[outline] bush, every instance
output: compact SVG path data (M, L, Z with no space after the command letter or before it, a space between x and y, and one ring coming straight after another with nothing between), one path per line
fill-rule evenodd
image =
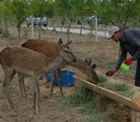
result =
M95 22L91 22L89 25L91 29L94 29L95 27Z
M10 32L8 30L4 30L3 32L2 30L2 37L7 38L10 36Z
M81 25L81 21L79 19L77 22L78 25Z
M65 23L63 19L61 22L61 24L64 26Z
M3 29L1 27L0 30L0 34L2 34Z

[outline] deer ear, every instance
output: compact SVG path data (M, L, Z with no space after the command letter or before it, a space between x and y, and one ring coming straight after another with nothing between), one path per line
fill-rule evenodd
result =
M62 45L63 43L62 39L60 38L58 42L59 45Z
M85 58L85 61L88 65L89 67L91 64L91 59L89 59L89 60Z

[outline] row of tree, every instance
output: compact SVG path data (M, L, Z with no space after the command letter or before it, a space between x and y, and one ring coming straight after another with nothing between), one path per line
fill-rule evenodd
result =
M139 22L140 18L140 0L0 0L0 23L4 21L4 30L7 31L8 29L9 23L12 21L16 22L19 34L19 39L20 37L20 31L21 25L26 19L29 15L41 16L44 15L48 17L49 18L56 15L59 16L63 15L63 17L67 18L69 21L69 28L70 28L72 21L74 18L73 17L77 16L81 22L81 28L82 26L82 21L84 21L83 15L84 16L88 16L95 15L100 16L100 17L104 23L102 24L107 25L111 23L118 26L122 30L124 30L131 27L138 27L140 26ZM68 33L69 31L70 30L68 28Z

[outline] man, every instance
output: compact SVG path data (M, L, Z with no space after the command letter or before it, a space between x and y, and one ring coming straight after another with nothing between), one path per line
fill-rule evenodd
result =
M119 70L121 63L122 65L123 60L125 64L130 65L133 61L137 60L136 74L135 77L135 86L139 86L140 88L140 30L138 29L129 29L121 32L118 27L114 26L109 29L109 38L107 39L112 39L113 42L114 40L117 44L119 41L121 49L121 54L118 62L114 70L111 70L106 73L107 76L111 76L118 70ZM127 58L127 52L132 56L129 58Z

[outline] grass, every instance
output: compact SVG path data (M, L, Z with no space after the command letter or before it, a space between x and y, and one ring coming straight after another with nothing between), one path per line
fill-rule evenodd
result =
M113 122L127 122L131 121L130 112L131 111L127 109L117 105L113 104L112 107L110 104L106 112L103 111L96 107L96 102L95 104L97 94L94 90L92 91L84 87L80 84L78 91L76 93L69 96L67 96L67 98L62 101L61 106L63 106L65 108L71 108L74 112L81 113L85 113L83 114L87 116L83 116L81 121L86 122L99 122L103 121L108 122L106 121ZM133 96L134 92L129 91L129 88L127 84L125 83L113 83L109 82L107 77L103 75L100 75L99 77L99 81L98 85L105 88L122 95L128 98L130 98ZM96 88L95 89L96 91Z
M119 82L121 83L117 82L116 83L108 82L108 81L106 77L102 75L99 76L99 81L98 86L105 88L119 94L126 97L131 99L132 98L134 93L136 93L134 91L130 91L127 83L123 83Z
M84 121L89 122L96 122L107 121L111 119L111 117L108 112L104 112L90 116L84 117ZM118 122L115 120L113 120L113 122Z
M131 91L130 92L129 87L127 83L117 82L115 83L109 82L107 77L101 74L101 75L98 76L99 80L99 84L98 82L97 87L99 86L112 91L126 97L130 99L132 98L135 92L136 91ZM95 91L98 89L96 88L93 90ZM89 81L90 82L88 78L87 81Z
M66 107L77 107L79 104L84 106L84 105L88 103L89 105L91 101L92 101L92 105L93 105L93 101L92 100L96 99L95 98L96 93L94 93L94 92L90 90L85 88L80 84L80 86L78 90L78 92L75 92L77 93L71 95L66 98L63 102L64 106L63 104L64 108L66 104Z
M95 103L97 95L95 91L92 91L82 86L80 83L78 91L74 94L67 96L61 103L61 107L66 108L68 108L77 113L83 114L85 115L81 118L81 122L102 122L100 121L109 122L129 122L130 120L130 111L128 110L124 110L126 109L121 106L120 106L113 104L114 105L109 104L107 111L105 112L96 107L96 103ZM99 79L103 81L105 80L106 81L107 79L102 76L101 75ZM126 88L125 85L122 87L125 88ZM116 87L119 88L121 87ZM103 83L105 82L101 82Z
M84 87L80 84L78 91L74 94L68 96L62 101L61 106L64 108L71 108L74 112L78 113L82 113L87 114L87 116L83 116L82 121L87 122L100 122L102 120L107 120L111 119L109 114L107 112L103 112L98 108L96 107L95 100L97 94L96 93L96 92L90 90Z

